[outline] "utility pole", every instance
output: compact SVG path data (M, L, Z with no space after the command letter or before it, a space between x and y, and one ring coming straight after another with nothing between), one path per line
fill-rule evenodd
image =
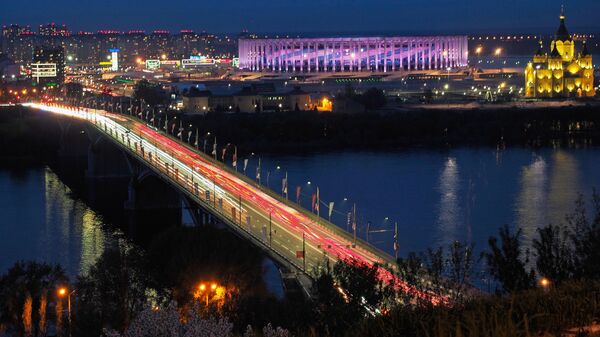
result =
M354 240L354 246L356 245L357 237L357 232L356 215L356 203L354 203L353 210L353 220L352 225Z
M305 234L303 231L303 238L302 236L303 242L302 242L303 260L303 268L306 273L306 258L305 241Z
M239 219L240 227L242 227L242 198L240 193L239 198Z
M394 239L394 246L395 258L397 261L398 257L398 252L399 248L398 239L398 223L396 222L395 221Z
M216 210L216 184L214 176L213 179L213 206Z

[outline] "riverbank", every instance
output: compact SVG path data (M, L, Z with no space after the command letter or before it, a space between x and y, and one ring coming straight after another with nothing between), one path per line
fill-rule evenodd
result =
M235 113L231 114L181 115L182 125L193 134L198 130L200 147L206 142L206 149L210 151L216 136L218 145L231 144L238 147L239 155L254 153L303 153L344 150L383 150L419 148L445 149L464 146L485 146L494 147L525 146L530 147L587 146L600 143L600 116L596 105L583 104L550 106L542 107L487 106L483 109L466 105L463 110L458 107L412 108L401 111L371 112L356 114L338 114L311 112L261 113L255 114ZM61 126L56 121L41 114L18 107L3 107L0 116L0 156L20 156L27 155L38 158L58 149ZM157 116L154 123L165 119Z
M184 125L193 124L192 129L198 128L200 135L216 136L219 144L236 144L241 152L256 152L291 153L349 149L446 148L464 146L530 146L535 147L569 145L588 145L597 143L600 139L600 114L593 105L537 108L524 108L504 107L480 109L415 109L390 113L332 114L312 112L269 113L249 114L210 114L206 116L184 116ZM212 146L213 138L208 138L208 148Z

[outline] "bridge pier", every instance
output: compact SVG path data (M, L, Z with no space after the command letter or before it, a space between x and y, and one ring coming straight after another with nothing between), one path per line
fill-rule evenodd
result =
M99 134L94 134L95 130L87 130L88 134L91 139L91 143L88 148L87 155L87 163L86 178L103 180L110 179L131 179L135 170L133 160L124 151L120 149L109 140Z
M57 155L60 164L64 165L66 167L74 166L81 167L81 166L85 167L85 163L88 152L90 141L86 133L85 124L69 119L58 118L56 121L60 131L60 136L58 144Z
M168 210L166 209L178 210L181 214L182 206L182 202L180 194L168 184L164 182L150 171L144 168L141 173L132 177L128 186L128 199L125 203L125 210Z

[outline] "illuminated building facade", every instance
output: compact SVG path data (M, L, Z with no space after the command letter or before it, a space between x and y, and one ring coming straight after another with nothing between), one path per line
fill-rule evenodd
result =
M38 76L35 76L36 82L45 86L59 86L63 84L65 79L65 60L64 49L61 47L45 47L39 46L34 48L33 62L32 63L33 67L36 71ZM54 76L50 76L52 71L52 64L54 69ZM39 76L39 74L44 74L43 76Z
M209 57L232 58L237 54L237 40L226 36L221 36L205 33L198 33L188 30L184 30L176 34L172 34L168 31L158 30L148 34L141 30L132 30L128 32L124 32L113 30L100 30L96 32L70 32L65 25L48 24L39 27L39 32L33 32L29 26L10 25L2 27L0 39L0 52L6 55L20 65L28 65L32 60L35 46L58 47L63 48L65 56L70 66L98 66L99 62L107 62L109 56L108 49L120 48L119 63L124 66L139 64L138 60L154 59L169 60L174 58L179 60L188 58L192 55L201 55Z
M240 38L238 44L241 69L252 71L293 72L322 72L371 71L388 72L406 70L421 70L455 68L467 66L468 62L468 36L428 36L341 38L256 38L248 36Z
M565 16L563 11L560 17L560 25L550 47L550 54L544 53L542 42L532 61L528 63L525 72L525 97L551 98L556 97L591 97L595 95L594 84L594 73L591 55L584 41L581 53L576 54L575 41L568 32L565 25Z

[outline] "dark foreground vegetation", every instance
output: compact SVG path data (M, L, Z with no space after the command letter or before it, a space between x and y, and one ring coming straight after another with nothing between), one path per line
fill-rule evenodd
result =
M425 336L429 337L482 336L494 337L509 336L592 336L584 330L594 325L600 314L600 211L600 197L595 192L589 208L580 197L573 212L556 225L542 226L529 247L523 246L520 231L503 226L497 236L489 238L489 246L480 257L473 255L473 246L457 242L449 246L411 254L397 261L398 276L410 286L411 292L399 291L397 287L379 282L377 278L377 266L368 266L349 261L331 266L325 263L313 272L315 279L311 299L292 292L281 300L268 293L262 279L261 254L248 244L222 230L209 228L170 228L158 235L146 250L125 241L104 253L90 270L71 281L60 267L33 262L18 262L0 278L0 327L14 336L43 336L51 330L64 337L70 332L75 336L344 336ZM496 286L493 294L484 294L472 288L473 266L478 257L484 259ZM434 305L413 295L418 291L442 299L442 304ZM71 325L66 313L67 299L57 291L64 287L71 295ZM214 292L206 293L202 282L208 286L215 283Z

